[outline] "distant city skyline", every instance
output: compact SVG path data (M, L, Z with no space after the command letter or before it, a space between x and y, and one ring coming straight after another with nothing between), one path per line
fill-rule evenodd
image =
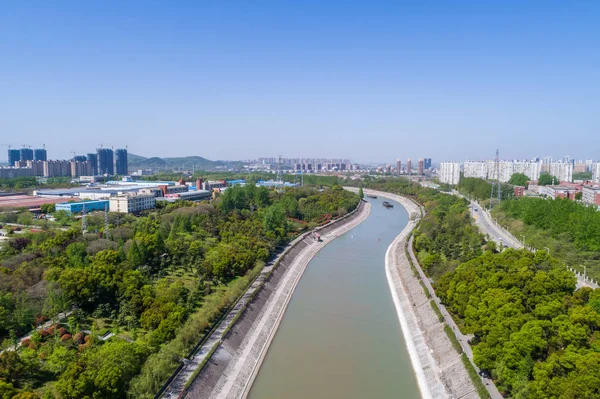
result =
M497 147L503 159L569 155L584 159L600 159L600 101L599 2L507 2L418 3L305 2L301 8L295 3L273 2L263 8L247 2L186 2L186 6L149 2L73 2L59 9L49 2L7 2L0 5L0 52L6 56L0 66L1 144L46 146L50 158L68 158L71 150L83 155L91 145L122 148L127 144L132 154L167 157L197 155L210 159L242 159L281 154L290 157L345 157L357 162L394 163L396 159L431 157L434 162L492 157Z

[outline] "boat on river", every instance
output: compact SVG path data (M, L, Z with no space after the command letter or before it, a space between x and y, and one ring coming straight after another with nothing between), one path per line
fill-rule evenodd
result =
M391 203L387 201L383 201L382 205L387 208L393 208L393 204L391 204Z
M373 195L366 195L367 198L375 199L379 198L377 196Z

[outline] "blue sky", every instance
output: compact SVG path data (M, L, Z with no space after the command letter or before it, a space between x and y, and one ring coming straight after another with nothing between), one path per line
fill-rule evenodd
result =
M0 144L46 146L52 159L92 150L99 144L118 147L129 145L130 152L147 156L199 155L211 159L235 159L268 156L347 157L360 162L430 157L435 161L493 157L497 147L503 157L522 158L548 155L600 159L600 2L556 1L476 1L370 2L166 1L15 1L0 3ZM1 147L0 159L5 159L6 149Z

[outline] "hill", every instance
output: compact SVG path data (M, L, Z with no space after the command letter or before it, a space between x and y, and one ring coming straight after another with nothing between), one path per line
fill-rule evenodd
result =
M129 169L145 169L149 168L157 170L184 169L200 169L209 170L221 167L227 167L230 163L221 161L212 161L199 156L175 157L159 158L161 157L151 157L149 158L133 154L128 154Z

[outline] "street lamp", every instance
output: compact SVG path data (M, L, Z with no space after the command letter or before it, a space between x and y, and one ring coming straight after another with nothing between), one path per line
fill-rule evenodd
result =
M584 274L583 275L584 281L587 281L586 274L586 266L583 266L584 270ZM581 264L580 266L582 266Z
M522 242L524 247L526 247L525 240L525 235L522 235Z
M550 249L547 247L544 248L547 250L548 256L550 253Z

